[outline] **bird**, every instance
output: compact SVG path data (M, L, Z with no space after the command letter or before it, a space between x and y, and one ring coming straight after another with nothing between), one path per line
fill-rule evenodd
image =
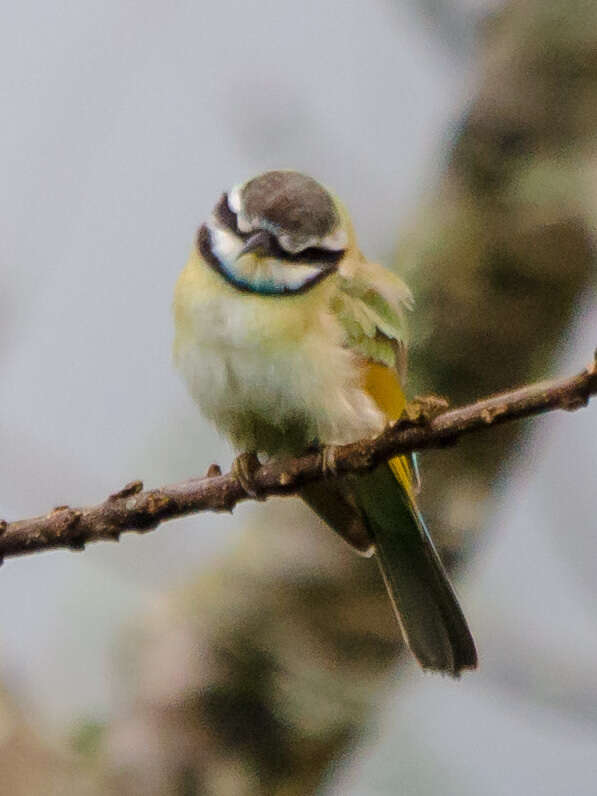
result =
M411 456L397 456L367 472L340 476L334 471L334 451L340 445L375 436L405 413L407 334L405 315L414 304L408 286L388 268L367 259L360 251L349 212L337 196L314 178L294 170L278 169L259 174L223 193L199 231L188 261L176 283L173 305L175 328L173 359L201 412L238 451L232 470L250 496L255 494L251 478L262 457L291 457L319 445L327 477L302 487L299 496L359 553L377 558L405 643L423 668L458 677L463 670L477 667L477 651L465 618L417 504L417 473Z

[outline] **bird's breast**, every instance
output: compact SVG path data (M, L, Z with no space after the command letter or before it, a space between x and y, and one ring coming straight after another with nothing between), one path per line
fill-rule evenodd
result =
M175 298L176 327L175 360L193 396L206 416L241 449L263 450L274 453L285 450L300 451L316 440L329 444L352 440L382 430L383 417L362 388L360 371L353 355L344 346L342 329L329 311L329 287L323 283L302 296L266 297L237 292L227 286L214 289L209 280L203 280L199 291L196 281L183 276Z

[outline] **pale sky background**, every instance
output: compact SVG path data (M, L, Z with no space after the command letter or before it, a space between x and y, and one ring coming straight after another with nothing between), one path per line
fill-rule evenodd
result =
M352 210L363 249L372 257L388 259L403 225L436 183L457 122L476 85L471 22L490 2L428 0L425 6L451 16L427 17L414 0L233 2L25 0L11 6L0 27L0 96L4 110L0 139L1 192L0 293L0 515L9 520L44 512L56 504L96 502L135 477L151 486L203 472L212 460L227 465L232 455L199 416L170 364L172 287L200 224L223 189L269 167L294 167L310 173L336 189ZM393 794L396 777L405 777L404 794L430 794L418 765L447 781L442 793L559 793L573 770L581 792L597 772L597 641L594 624L596 551L594 509L588 498L594 491L596 411L592 409L535 422L533 444L498 495L492 527L461 589L481 650L483 670L457 684L416 674L373 725L369 739L333 793ZM113 660L119 635L168 590L181 584L237 540L248 506L229 519L207 514L173 523L146 537L126 535L119 545L93 545L83 553L57 552L8 561L0 571L0 673L31 714L63 727L79 716L107 717L117 707ZM588 300L582 324L562 357L563 371L580 367L597 341L596 307ZM557 780L556 749L564 762Z

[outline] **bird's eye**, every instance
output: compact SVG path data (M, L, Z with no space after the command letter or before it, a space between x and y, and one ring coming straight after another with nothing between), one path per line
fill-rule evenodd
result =
M323 247L311 246L294 254L284 253L283 258L293 262L304 262L308 263L313 262L335 264L339 262L345 254L345 250L331 250Z
M323 263L332 265L338 263L345 254L345 250L331 250L327 248L319 246L310 246L304 249L294 252L290 252L280 245L279 240L275 239L275 254L278 258L291 263Z

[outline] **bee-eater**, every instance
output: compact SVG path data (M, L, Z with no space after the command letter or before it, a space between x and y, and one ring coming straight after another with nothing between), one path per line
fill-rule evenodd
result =
M334 529L361 553L376 556L405 640L422 666L457 676L463 668L476 668L477 657L473 638L416 503L412 459L400 455L366 473L340 477L333 475L333 447L379 434L390 421L399 419L405 409L406 334L404 312L413 303L408 288L394 273L366 259L358 247L348 212L334 194L310 177L294 171L277 170L261 174L223 194L200 230L189 260L178 281L174 297L175 330L174 359L201 410L241 453L233 468L245 488L251 493L251 474L257 453L278 456L298 454L315 445L323 446L331 477L301 488L301 497Z

